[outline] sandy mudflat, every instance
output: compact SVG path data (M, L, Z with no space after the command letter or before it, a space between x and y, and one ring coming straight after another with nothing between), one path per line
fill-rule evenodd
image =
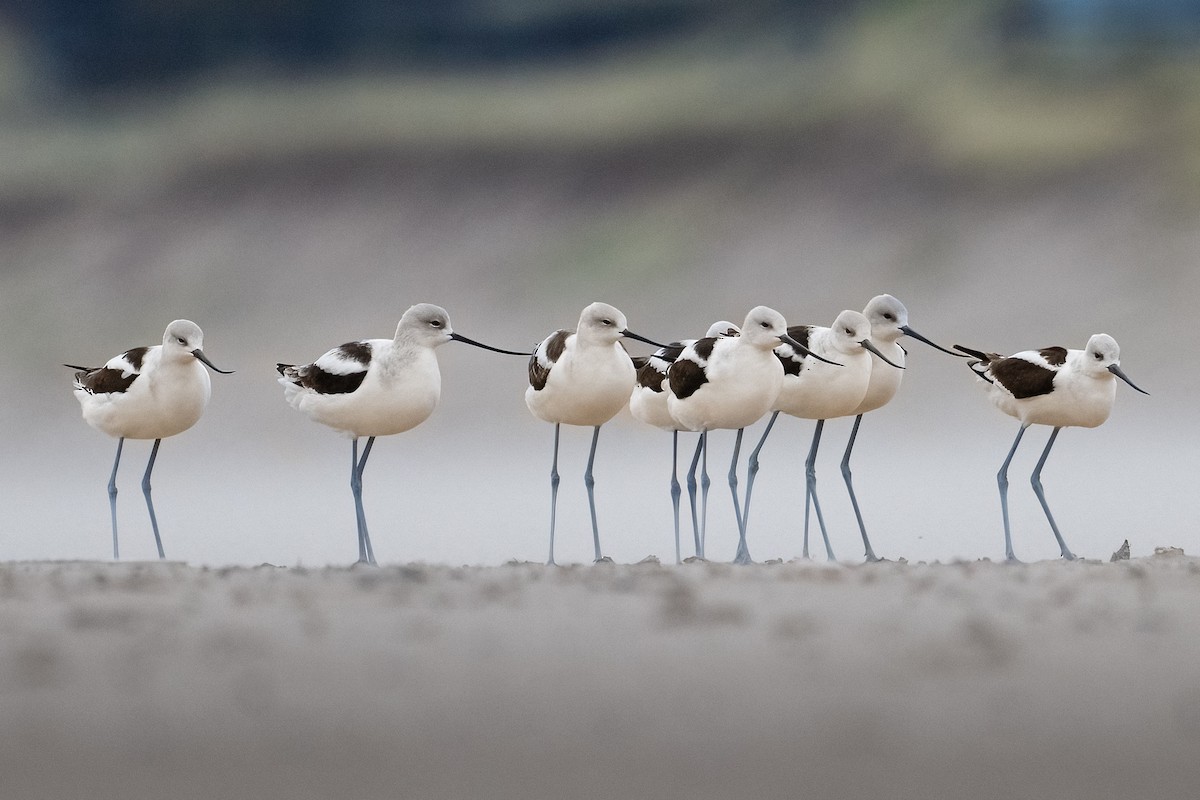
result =
M0 565L0 787L5 798L760 798L769 797L1008 798L1184 798L1200 793L1200 559L1157 556L1118 563L1079 563L829 566L801 563L735 568L726 565L448 568L412 566L371 569L198 568L176 563L12 563Z

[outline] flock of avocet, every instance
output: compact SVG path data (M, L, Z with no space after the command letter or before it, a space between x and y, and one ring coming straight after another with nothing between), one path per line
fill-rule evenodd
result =
M817 496L815 461L825 419L856 416L841 466L869 562L875 560L851 479L850 457L863 415L888 403L900 386L906 353L896 340L907 335L953 356L965 356L997 407L1020 421L1020 428L998 474L1007 559L1015 560L1008 517L1006 471L1027 428L1036 423L1054 428L1032 474L1032 484L1065 559L1073 559L1045 500L1040 474L1060 429L1067 426L1096 427L1110 416L1118 378L1144 394L1120 369L1118 343L1105 333L1092 336L1083 350L1050 347L1003 356L955 345L954 353L910 329L905 305L888 294L874 297L862 312L842 311L830 326L788 326L781 314L762 305L752 309L740 326L721 320L702 338L661 345L629 331L625 316L611 305L595 302L583 310L576 331L558 330L539 343L532 354L495 348L454 333L446 310L431 304L416 304L403 313L393 339L364 339L336 347L308 365L277 365L287 402L311 418L352 438L351 485L355 503L359 562L376 564L362 501L362 477L375 437L406 432L430 417L440 397L440 375L434 348L457 340L499 353L529 357L526 402L533 415L555 426L548 563L553 565L560 425L592 426L593 434L585 474L596 561L603 560L596 513L593 468L600 427L628 405L636 419L672 432L672 485L676 562L681 560L678 464L678 432L700 433L687 477L695 556L704 558L708 489L707 436L715 428L737 431L728 478L739 533L736 563L751 563L747 533L759 455L780 413L817 421L806 465L806 492L803 555L808 556L810 510L815 512L828 558L834 559ZM155 440L141 484L160 557L165 557L151 496L151 476L161 440L190 428L201 416L212 392L206 367L223 374L203 353L203 331L192 321L176 320L168 324L160 345L130 349L97 368L75 367L74 391L89 425L119 440L108 487L115 559L119 557L116 508L118 467L125 438ZM738 495L738 463L744 429L770 413L770 419L749 458L744 497ZM660 348L649 357L630 357L621 342L628 337Z

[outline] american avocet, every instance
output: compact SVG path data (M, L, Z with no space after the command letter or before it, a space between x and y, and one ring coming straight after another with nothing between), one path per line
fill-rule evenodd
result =
M904 372L872 359L870 377L865 397L853 412L856 416L841 464L841 470L850 498L863 541L866 560L870 562L879 560L871 546L853 486L850 465L850 458L864 413L878 409L889 403L899 389ZM906 365L907 352L897 341L900 336L906 335L948 354L958 357L964 356L938 345L909 327L907 309L896 297L886 294L873 297L862 312L870 324L870 340L889 361L899 365Z
M669 412L680 424L701 434L700 447L703 454L703 487L707 486L707 433L716 429L736 429L737 433L728 478L739 534L738 563L748 563L747 532L737 493L737 461L745 427L757 421L773 407L783 382L783 366L772 350L783 342L807 353L805 346L789 336L785 320L778 311L759 305L748 313L738 337L705 337L686 347L668 369L670 393L667 399Z
M680 430L688 430L670 415L667 398L669 394L667 376L668 369L687 345L692 344L697 340L686 340L671 343L647 357L635 357L634 361L637 372L636 384L631 394L629 404L631 413L636 419L672 433L672 475L670 483L674 524L676 563L681 563L679 508L681 489L677 477L678 435ZM696 557L703 557L703 544L701 540L696 507L696 485L693 471L689 485L689 492L695 550ZM707 330L706 337L735 336L740 332L738 326L728 321L718 321ZM701 450L698 441L696 455L697 459Z
M453 332L447 312L439 306L423 303L410 307L400 319L393 339L368 339L346 343L325 353L312 364L297 366L282 363L277 365L287 402L314 420L350 437L352 442L351 487L355 503L360 563L376 564L367 528L362 499L362 477L375 437L397 434L412 429L430 416L440 399L441 380L434 348L454 340L496 352L515 355L529 355L488 346ZM358 451L358 438L368 437L360 459Z
M1012 546L1007 499L1008 467L1027 428L1034 424L1053 426L1053 430L1031 476L1031 483L1065 559L1075 558L1063 539L1045 499L1040 474L1059 431L1068 426L1097 427L1108 419L1115 399L1117 377L1139 392L1148 394L1133 383L1120 368L1118 343L1108 334L1094 334L1083 350L1054 347L1020 352L1008 357L955 345L957 349L977 359L967 363L988 386L989 397L997 408L1020 421L1021 427L997 475L1002 510L1007 560L1016 560Z
M560 481L557 468L560 428L562 424L593 427L592 442L584 478L588 495L596 562L604 559L600 546L594 496L593 465L600 427L619 412L628 402L635 380L635 368L629 355L619 342L623 338L631 338L659 347L663 346L628 330L626 318L617 308L604 303L592 303L583 310L576 331L558 330L543 340L537 347L528 364L529 383L525 396L527 407L539 419L554 424L554 450L551 473L551 507L549 565L555 564L554 553L557 490Z
M858 311L846 310L839 314L831 327L807 325L789 327L788 334L811 351L808 355L797 353L788 345L780 345L775 351L785 370L782 388L770 419L757 446L751 454L747 492L747 514L761 450L780 412L800 418L817 420L806 464L805 522L802 555L807 559L810 507L815 509L829 561L834 558L816 492L815 461L825 420L854 413L865 396L872 372L871 358L873 354L898 370L903 368L885 358L870 341L870 322ZM817 360L814 356L834 358L840 366L832 367Z
M160 560L165 557L151 495L151 475L161 440L185 431L198 421L210 399L211 385L205 366L219 373L231 374L214 366L203 353L203 333L195 323L187 320L175 320L166 327L161 344L131 349L111 359L103 367L93 368L65 365L77 371L74 377L74 393L81 405L83 418L92 427L119 439L108 488L113 540L113 558L119 558L118 533L116 510L116 476L125 438L154 440L142 483L142 487Z

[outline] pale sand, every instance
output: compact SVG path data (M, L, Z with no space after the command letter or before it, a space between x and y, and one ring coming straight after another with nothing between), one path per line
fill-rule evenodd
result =
M0 565L0 791L4 798L815 798L1195 798L1200 786L1200 561L1180 556L1158 556L1117 563L953 564L838 567L801 563L735 568L726 565L448 568L411 566L370 569L197 568L175 563L12 563Z

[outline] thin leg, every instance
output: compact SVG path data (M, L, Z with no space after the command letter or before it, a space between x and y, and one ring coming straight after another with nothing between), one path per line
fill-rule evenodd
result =
M706 544L707 512L707 501L711 482L707 470L707 441L708 431L702 431L701 436L701 475L700 479L701 501L700 535L701 547L704 548Z
M155 439L142 481L142 488L148 510L159 558L166 559L161 539L151 496L151 475L156 459L161 439Z
M771 416L757 445L750 455L748 466L748 475L743 514L743 527L748 528L751 500L754 482L759 469L759 455L768 436L780 412L775 410ZM741 548L739 544L738 558L742 556ZM744 557L749 558L748 551Z
M850 467L850 457L852 452L863 415L859 414L855 419L841 465L841 471L850 497L865 549L865 558L867 562L876 562L880 560L874 552L869 540L861 512L852 483L852 475Z
M1008 481L1007 472L1012 459L1023 436L1027 426L1022 425L997 475L997 482L1000 494L1005 540L1006 559L1012 563L1018 560L1013 552L1007 499Z
M831 547L816 491L816 480L815 463L820 439L823 429L824 420L817 420L812 443L806 463L806 495L804 529L803 554L805 558L809 557L808 543L809 539L809 519L810 503L816 514L829 561L836 561Z
M1040 477L1041 472L1050 451L1062 427L1055 427L1053 431L1031 477L1031 483L1047 518L1060 548L1062 557L1067 560L1073 560L1077 557L1069 550L1057 526L1046 501Z
M554 554L557 496L560 478L557 466L560 435L560 423L555 423L554 444L551 473L550 475L551 495L549 555L547 565L556 565Z
M681 488L677 476L678 446L678 431L672 431L672 473L670 485L670 493L672 499L676 564L682 563L681 554L680 529L680 506Z
M357 469L359 478L360 490L361 495L361 485L366 463L372 449L375 437L371 435L363 449L362 456ZM369 565L377 565L364 514L363 521L363 541Z
M364 469L374 441L374 437L369 437L360 459L358 452L358 441L357 436L352 442L352 463L351 486L355 504L358 534L359 556L358 562L371 565L376 564L369 537L362 498L362 482Z
M118 445L108 488L110 507L113 547L113 560L119 560L118 533L116 506L117 489L116 482L117 473L123 447L124 436L118 439Z
M365 517L361 500L361 478L359 472L358 439L357 437L352 440L352 455L350 484L355 505L356 517L356 529L359 553L358 563L367 563L363 533L365 526Z
M739 536L739 542L734 562L740 564L747 564L752 563L748 550L746 535L745 519L740 506L737 488L738 484L736 470L740 450L745 429L738 429L729 472L728 480L732 496Z
M597 563L603 559L599 538L597 516L594 497L594 488L595 482L593 474L594 460L600 428L598 424L594 429L584 480L587 490L594 543L594 559Z
M702 435L697 440L697 444L694 455L691 461L689 470L686 480L688 491L694 539L695 557L704 559L704 545L701 537L697 503L697 493L698 485L696 475L700 460L704 439Z

